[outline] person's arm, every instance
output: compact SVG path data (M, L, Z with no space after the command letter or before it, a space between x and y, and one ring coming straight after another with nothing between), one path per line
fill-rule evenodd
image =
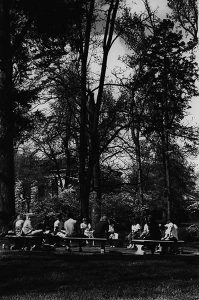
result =
M55 222L54 225L54 235L56 235L59 231L59 226L58 222Z
M174 225L172 224L169 229L169 238L173 237L172 234L173 229Z
M143 231L140 236L141 237L146 237L144 236L148 235L149 231L148 226L149 225L145 224L143 230Z

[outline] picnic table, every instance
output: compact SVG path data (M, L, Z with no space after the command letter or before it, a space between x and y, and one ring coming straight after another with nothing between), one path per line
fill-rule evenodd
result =
M179 247L183 245L185 241L181 240L176 241L168 240L159 240L141 239L132 239L132 241L131 241L136 247L136 249L135 254L140 255L144 255L146 254L146 250L145 247L152 248L150 249L155 249L156 246L159 246L159 253L161 254L168 253L168 247L170 247L174 249L176 253L179 251ZM152 251L153 253L153 250Z

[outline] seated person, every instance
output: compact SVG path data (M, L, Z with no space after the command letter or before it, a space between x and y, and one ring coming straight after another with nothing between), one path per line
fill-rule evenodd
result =
M95 229L93 233L94 238L108 238L109 223L108 222L107 216L102 216L104 217L101 217L100 221L96 224ZM101 253L104 253L105 251L105 242L101 242Z
M54 227L53 225L54 229L53 232L55 236L57 236L61 238L64 238L66 236L65 233L64 227L63 224L63 219L62 214L58 214L56 221L54 223Z
M55 245L56 247L56 243L53 230L53 223L51 221L49 215L45 216L44 217L39 224L38 222L37 229L42 229L43 233L43 238L42 247L48 248L50 249L54 248Z
M24 220L22 216L20 215L18 215L15 223L15 235L17 236L21 236L23 232L22 230L24 222Z
M43 231L42 229L34 230L33 226L32 225L32 219L33 215L31 214L27 214L26 217L26 219L23 224L22 230L22 234L25 235L42 235Z
M43 230L41 229L34 230L32 223L33 214L28 214L27 213L26 218L23 224L22 231L22 235L25 236L41 236L43 234ZM37 249L41 247L42 241L39 241L39 240L34 244L32 245L31 241L26 241L24 247L25 251L26 250L30 248L31 251L32 250L37 248Z
M104 217L101 217L100 221L96 224L95 229L93 234L95 238L107 238L108 236L109 225L108 220L106 216L102 216Z
M159 225L150 214L146 219L146 223L144 227L144 229L140 237L140 238L152 240L161 240L161 233ZM153 243L152 244L148 244L150 245L148 246L151 251L152 254L154 254L156 246L159 244Z
M140 238L143 239L147 239L149 236L149 228L147 223L145 223L143 229L142 233L140 234Z
M167 224L165 224L165 229L166 227L164 238L163 236L162 240L174 241L177 242L178 240L178 226L175 224L170 220L169 219ZM168 252L172 253L176 253L178 252L178 248L176 243L172 244L174 245L163 245L162 248L162 253L168 253Z
M68 214L68 218L64 223L64 228L66 237L67 236L76 236L78 234L77 225L77 220L75 220L72 213L70 213Z
M91 238L93 237L93 231L91 229L91 224L86 220L88 219L84 218L83 217L82 222L80 225L81 232L83 235L84 236Z
M70 213L68 214L68 218L64 223L65 236L68 237L74 237L81 236L80 229L80 224L78 224L77 220L75 220L73 215L74 214ZM66 239L66 250L71 251L70 245L70 241L69 240L67 241ZM81 249L82 244L80 240L79 242L79 247L80 251L82 251L82 247Z
M171 221L169 220L167 224L165 224L165 229L166 227L164 238L163 236L162 240L170 240L177 241L178 239L178 226Z
M110 247L115 247L115 245L114 241L117 240L118 240L118 235L119 237L118 233L115 232L115 226L113 222L112 221L109 225L109 232L108 230L109 239Z
M129 244L127 248L134 248L134 244L132 243L132 239L135 239L140 237L141 231L141 227L138 221L139 220L133 220L131 228L131 231L127 238L128 238Z
M17 217L14 223L14 234L17 236L22 236L22 230L24 222L24 220L22 216L21 215L17 215ZM15 241L10 247L11 250L16 250L16 249L18 250L23 248L23 240L18 239L20 240L15 240Z

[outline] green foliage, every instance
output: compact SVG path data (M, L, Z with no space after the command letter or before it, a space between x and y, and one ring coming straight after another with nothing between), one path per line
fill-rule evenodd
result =
M54 38L64 34L71 29L72 25L74 24L75 20L79 19L79 15L81 6L79 1L72 1L56 0L56 2L52 0L42 0L38 2L37 0L28 0L30 1L23 0L19 0L18 3L18 7L23 10L28 17L33 20L37 32L46 37L52 37Z
M118 224L120 229L129 229L132 224L132 220L135 218L141 219L145 211L149 209L150 208L146 205L141 205L139 201L140 200L135 197L133 197L131 193L127 192L121 192L116 194L114 193L104 194L102 197L102 213L107 215L109 218L114 220Z
M179 238L185 241L190 242L198 242L199 240L199 225L197 224L193 224L188 227L183 227L179 228Z
M188 38L188 47L191 49L197 46L198 42L198 36L197 38L198 30L198 1L196 0L168 0L168 5L171 9L172 11L171 16L173 20L177 23L179 30L184 29L185 33Z
M79 217L80 213L80 204L78 199L77 192L71 185L69 188L64 190L57 196L50 196L50 195L42 199L35 199L31 204L31 208L32 212L36 214L38 217L42 219L46 215L54 217L59 213L62 213L64 218L66 218L69 212L73 213L76 218Z

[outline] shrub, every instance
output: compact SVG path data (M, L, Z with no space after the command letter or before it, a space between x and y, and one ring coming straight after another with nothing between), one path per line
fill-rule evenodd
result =
M199 225L195 224L190 225L189 227L185 227L179 228L179 238L185 241L191 242L195 241L199 241Z

